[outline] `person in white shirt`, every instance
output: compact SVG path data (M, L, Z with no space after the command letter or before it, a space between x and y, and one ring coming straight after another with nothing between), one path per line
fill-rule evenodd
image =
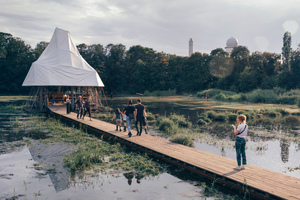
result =
M236 136L236 140L235 144L236 150L236 157L238 166L234 168L234 169L238 170L245 169L245 166L247 163L245 150L246 142L245 137L247 134L248 130L248 126L246 123L246 116L244 115L240 115L237 117L237 121L238 127L236 128L233 124L234 133Z

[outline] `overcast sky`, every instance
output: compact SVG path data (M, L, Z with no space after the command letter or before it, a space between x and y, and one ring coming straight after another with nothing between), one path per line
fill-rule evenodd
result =
M209 53L214 49L226 46L226 40L232 36L238 39L240 45L247 46L251 52L262 51L281 53L282 39L285 31L290 31L292 35L292 48L296 49L300 41L299 25L300 21L300 0L294 0L178 0L0 0L0 32L11 33L14 37L19 37L34 48L38 42L43 41L49 42L56 27L69 31L76 45L81 43L106 45L111 43L116 44L122 43L128 48L134 45L141 45L145 47L150 47L157 51L184 56L188 56L188 42L191 37L194 42L194 52Z

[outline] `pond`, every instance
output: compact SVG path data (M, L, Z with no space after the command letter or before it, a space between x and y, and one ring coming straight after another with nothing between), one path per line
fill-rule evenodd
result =
M122 171L112 173L101 170L90 171L72 174L63 166L63 155L68 154L74 150L73 146L60 142L53 144L46 144L38 142L49 136L43 132L35 132L30 130L30 128L15 128L14 124L23 122L32 119L32 117L46 120L45 116L26 114L21 111L13 112L6 112L2 109L4 104L0 104L1 115L0 136L0 199L171 199L215 199L215 197L208 197L204 195L204 188L200 185L203 182L210 186L210 181L193 175L183 170L169 165L165 165L165 170L160 174L156 176L142 176L136 173L130 173ZM232 191L225 191L228 195ZM223 195L219 190L218 195ZM26 142L30 139L30 143Z
M297 143L284 138L275 139L271 137L266 137L266 135L271 134L269 130L258 130L264 132L264 136L258 137L247 137L247 146L246 152L248 164L254 165L260 167L295 177L300 179L300 175L299 170L291 170L296 167L300 167L300 160L299 162L300 154L300 135L294 136L299 138ZM197 122L197 115L208 109L211 110L227 110L234 111L242 109L250 110L259 109L268 109L281 108L289 111L290 112L300 112L299 108L292 105L257 104L229 102L207 101L198 98L180 97L156 97L158 98L150 97L143 97L142 99L143 103L148 111L154 114L164 115L168 116L172 113L183 115L187 118L194 124ZM233 146L225 147L215 143L215 145L204 142L195 141L195 148L229 158L235 160L235 150ZM108 101L113 108L124 108L129 98L127 97L123 98L119 97ZM272 135L278 133L282 130L272 131ZM138 97L133 97L134 103ZM218 138L222 141L227 139Z
M194 199L222 199L222 195L235 195L234 191L227 191L226 188L218 188L217 193L210 196L205 195L205 191L201 184L203 182L210 186L211 181L193 175L183 170L166 164L164 172L157 176L151 176L141 177L137 174L131 174L121 171L114 173L99 171L71 174L63 166L63 161L62 156L73 151L73 147L63 143L59 143L48 145L39 144L39 140L48 137L45 133L41 132L34 134L26 129L15 129L11 124L29 120L31 116L22 112L6 112L0 109L0 137L0 199L97 199ZM270 139L263 137L248 137L247 148L246 152L249 164L257 166L298 178L300 178L299 170L288 170L292 168L299 166L300 148L300 143L282 139ZM161 115L168 115L171 113L183 114L193 122L197 120L197 114L203 112L204 109L212 109L212 107L219 110L226 109L230 109L234 110L239 109L233 105L212 105L212 102L199 101L192 98L143 98L143 103L150 112ZM235 159L235 150L233 146L227 145L224 146L211 143L195 141L195 148L233 159ZM109 100L109 104L114 108L125 108L128 98L120 98ZM32 143L29 145L25 142L28 137ZM244 106L256 108L255 106L245 104ZM0 103L0 107L8 104ZM36 117L45 118L44 116L34 116ZM150 134L156 131L157 130L151 130Z

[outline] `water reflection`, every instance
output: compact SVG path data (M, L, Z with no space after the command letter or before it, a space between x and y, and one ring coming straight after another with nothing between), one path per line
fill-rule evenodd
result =
M285 139L281 139L280 141L281 155L281 160L285 163L287 163L289 160L289 152L290 142Z
M132 172L126 172L128 173L123 173L124 177L127 179L128 185L131 185L132 183L133 178L135 178L137 183L140 184L141 182L141 178L142 180L144 176L140 173Z

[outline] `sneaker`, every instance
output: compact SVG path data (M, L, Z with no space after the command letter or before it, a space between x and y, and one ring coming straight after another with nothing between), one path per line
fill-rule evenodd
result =
M233 169L237 170L241 170L241 166L238 166Z
M138 132L140 131L137 131L137 135L138 137L140 133Z
M129 132L128 135L130 138L132 136L131 132Z
M242 170L245 170L245 166L243 164L241 167Z

